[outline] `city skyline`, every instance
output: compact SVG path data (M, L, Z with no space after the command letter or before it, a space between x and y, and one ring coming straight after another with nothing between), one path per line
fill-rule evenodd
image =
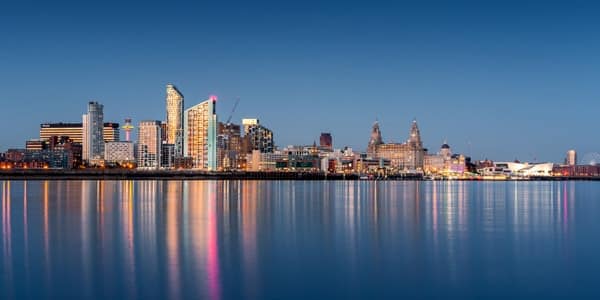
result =
M105 105L105 120L122 122L128 116L135 120L164 120L164 86L173 82L186 96L186 103L195 104L211 93L219 95L218 115L226 117L239 96L241 100L233 118L237 122L246 117L258 117L277 133L277 146L314 143L322 132L332 132L337 148L346 145L365 152L372 123L378 119L387 142L404 142L407 138L405 128L413 118L418 119L425 147L434 151L446 140L458 152L482 159L562 162L567 149L575 149L582 155L600 150L593 123L600 93L592 79L599 76L600 65L593 58L600 48L594 37L596 4L570 5L527 2L478 5L458 3L428 6L414 4L381 4L377 6L318 4L300 4L296 7L276 4L269 9L241 5L237 7L180 5L179 19L164 23L161 7L150 5L138 15L134 6L124 5L116 12L108 2L90 10L76 5L38 4L46 14L34 14L28 4L12 3L0 15L1 35L7 43L0 53L3 70L0 77L6 104L0 126L12 129L0 134L0 151L23 146L23 140L35 137L41 122L78 122L86 102L94 99ZM200 11L211 12L208 18L193 17ZM106 25L107 16L115 22ZM468 27L475 22L479 28Z

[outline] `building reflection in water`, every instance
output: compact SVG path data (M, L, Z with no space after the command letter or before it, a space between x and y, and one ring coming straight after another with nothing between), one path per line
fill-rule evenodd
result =
M14 283L13 273L12 234L13 233L11 218L12 211L11 200L11 181L2 181L2 246L3 262L2 275L7 282L7 288L10 289L6 291L8 296L14 297L14 292L11 287Z
M321 265L345 271L337 277L358 284L365 269L372 273L390 272L391 266L402 266L414 270L416 279L422 269L434 269L439 281L458 282L465 269L489 270L500 252L516 258L536 256L534 251L559 252L565 258L572 254L568 242L573 236L578 182L410 182L339 181L327 182L293 181L149 181L37 181L17 183L1 180L2 287L11 287L18 281L27 286L29 291L41 290L61 298L89 298L100 293L108 298L118 295L131 298L157 297L162 298L262 298L269 281L286 279L274 277L264 269L284 269L269 264L284 257L289 269L314 272ZM63 277L76 282L76 288L60 293L58 283ZM553 241L540 250L529 246L533 241ZM23 266L27 275L16 278L17 266ZM479 257L478 266L464 264L474 256ZM481 271L479 277L492 279L495 275ZM10 289L2 289L0 298L10 296Z
M241 198L237 205L240 212L238 224L240 224L240 229L242 248L242 264L244 276L243 286L244 292L250 298L257 298L257 291L256 289L259 284L257 281L259 277L256 273L258 268L257 241L257 208L259 200L259 185L263 183L257 181L249 181L242 183ZM291 202L295 201L292 194Z
M166 192L164 198L164 205L166 212L166 231L165 240L166 238L168 284L169 289L168 296L172 299L177 299L181 298L180 292L181 290L181 280L180 269L182 265L180 254L180 225L181 227L180 221L182 206L182 190L179 182L170 181L161 183L165 186Z
M134 217L134 184L132 180L127 180L113 183L118 186L118 192L121 196L121 205L118 213L121 215L121 244L125 246L123 269L122 271L125 276L127 295L128 298L133 299L137 297L136 280L136 259L135 255L136 251L135 236L134 226L135 222Z

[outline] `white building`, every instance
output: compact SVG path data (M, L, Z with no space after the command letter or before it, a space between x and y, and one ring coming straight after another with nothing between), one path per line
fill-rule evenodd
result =
M141 121L138 127L138 144L137 167L143 169L157 169L160 167L161 159L161 121Z
M110 163L115 163L119 164L135 162L134 150L134 146L132 142L123 141L125 142L107 142L105 145L105 152L104 156L105 162Z
M554 165L553 163L530 163L508 162L494 162L494 166L485 168L478 170L481 175L488 176L492 176L503 175L507 177L520 177L543 176L552 176L552 172Z
M565 161L566 165L572 166L577 165L577 154L575 150L568 150L567 152L566 159Z

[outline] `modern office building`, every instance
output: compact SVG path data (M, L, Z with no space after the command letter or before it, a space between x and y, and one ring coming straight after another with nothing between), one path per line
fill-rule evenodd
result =
M83 115L82 145L83 149L83 160L93 164L96 161L102 160L104 156L104 143L103 124L104 126L103 117L104 119L103 110L103 105L94 101L88 102L88 113Z
M161 142L166 143L167 143L167 123L164 121L162 121L161 124Z
M577 154L575 150L568 150L567 152L565 161L566 165L573 166L577 165Z
M116 142L120 141L120 131L119 124L117 123L105 123L104 122L102 131L103 133L103 138L105 142Z
M151 121L141 121L138 126L137 167L141 169L157 169L160 167L161 159L161 130L160 121L149 120Z
M26 141L26 145L25 149L28 151L39 151L48 149L48 142L47 140L35 139L31 139Z
M219 122L217 132L218 164L223 169L237 169L241 168L241 160L246 159L242 155L242 146L241 129L240 125L229 123L226 124Z
M57 123L44 123L40 124L39 140L49 140L53 136L63 137L65 136L70 138L75 143L82 143L83 127L83 123L66 123L61 122ZM120 137L119 128L119 123L103 123L103 136L105 142L112 142L119 141Z
M217 159L217 126L216 103L217 98L213 95L209 99L192 107L184 111L184 156L192 158L192 167L197 169L212 170L217 170L218 166Z
M124 141L122 142L107 142L105 145L105 152L104 159L107 164L121 164L131 163L135 162L134 150L134 146L132 142L128 141Z
M324 150L333 151L333 139L331 133L321 133L320 137L319 142L320 149Z
M259 120L255 118L244 118L246 119L242 119L242 124L244 132L244 135L247 135L251 126L254 126L259 124Z
M172 84L167 84L166 89L166 140L166 144L173 144L175 147L175 155L180 157L183 153L183 123L184 101L184 95Z
M271 153L275 151L274 137L273 132L269 129L261 125L258 119L243 119L242 122L244 129L245 134L243 144L243 153L250 153L254 150L258 150L262 153Z
M161 145L161 165L160 163L161 168L167 169L171 169L175 167L175 145L163 142Z

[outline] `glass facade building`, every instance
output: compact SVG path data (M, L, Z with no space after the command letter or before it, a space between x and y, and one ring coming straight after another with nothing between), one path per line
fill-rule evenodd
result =
M40 124L39 139L42 140L50 140L52 136L63 137L67 136L75 143L82 144L83 128L83 123L66 123L60 122L58 123L44 123ZM103 137L105 142L118 142L120 139L119 123L103 123Z
M168 84L166 88L166 133L164 133L167 144L173 144L175 148L175 155L179 157L183 155L183 121L184 95L172 84Z
M92 101L88 103L87 114L83 115L82 145L83 149L83 160L89 162L104 159L104 136L103 129L104 125L103 105L97 102Z
M217 126L216 103L216 98L215 96L184 111L184 141L183 146L184 156L191 158L192 162L192 168L208 170L217 170L218 166L217 159Z

